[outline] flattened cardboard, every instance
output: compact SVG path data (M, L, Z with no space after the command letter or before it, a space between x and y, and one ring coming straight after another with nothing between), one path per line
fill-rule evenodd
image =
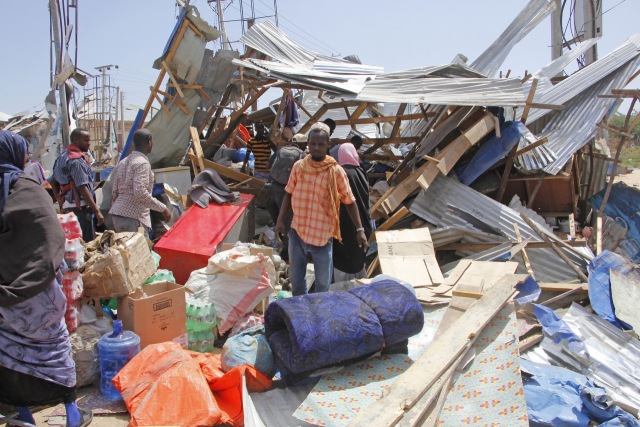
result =
M186 305L185 288L181 285L166 281L149 283L128 296L118 298L118 319L122 320L124 329L132 331L141 338L141 350L151 344L172 341L179 342L185 349L187 344ZM146 292L147 298L143 298Z
M423 228L419 229L397 230L375 233L378 244L378 251L381 269L382 273L410 283L413 287L434 286L445 282L435 256L435 252L429 229Z

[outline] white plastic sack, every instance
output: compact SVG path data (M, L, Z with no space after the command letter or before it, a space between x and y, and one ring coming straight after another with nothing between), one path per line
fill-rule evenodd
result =
M263 299L275 291L276 272L273 263L270 258L262 255L251 256L249 248L243 247L234 247L233 249L216 254L209 259L207 267L192 272L185 286L189 290L193 292L193 297L214 305L218 320L219 333L223 334L234 326L236 322L252 311Z

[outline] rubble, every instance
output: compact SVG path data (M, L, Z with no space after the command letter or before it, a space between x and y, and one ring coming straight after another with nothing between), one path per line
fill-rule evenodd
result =
M601 40L601 36L582 40L539 70L516 78L499 71L507 56L528 33L555 11L558 2L530 0L495 42L472 62L459 53L450 63L393 71L361 63L357 56L331 57L304 48L269 20L253 23L238 41L246 51L206 49L207 43L224 35L207 23L194 6L183 7L165 48L153 66L160 72L144 109L139 112L123 151L123 158L131 148L133 131L144 126L154 134L154 149L149 158L153 168L191 167L188 193L184 174L178 194L167 181L163 189L181 217L166 225L155 245L138 233L106 233L85 245L84 298L94 300L98 320L102 318L101 298L118 298L118 313L135 333L152 323L157 333L144 339L143 351L120 371L116 381L135 425L168 423L284 426L288 424L374 427L497 424L515 426L622 422L637 426L640 413L640 343L634 327L640 325L634 303L639 291L640 225L637 215L639 190L614 182L622 149L640 118L632 112L640 91L624 89L640 72L640 34L633 35L612 52L569 75L557 77ZM262 121L275 147L291 144L293 134L306 134L315 122L332 119L338 125L330 140L331 148L361 136L360 160L368 173L371 217L375 223L366 265L367 278L332 284L330 294L292 297L288 264L280 258L273 225L264 215L266 183L233 159L237 148L247 146L253 125ZM71 335L79 387L97 380L97 333L89 321ZM45 124L44 113L13 118L3 128L19 132ZM623 129L609 124L623 99L632 101ZM283 93L260 111L257 103L272 87ZM107 211L111 202L109 180L102 184L100 208ZM152 281L158 267L173 273L176 283ZM622 136L613 158L608 141L612 132ZM313 264L307 264L307 282L311 290L315 276ZM136 317L130 314L135 302L150 314ZM162 108L147 122L150 107L156 100ZM151 254L162 256L154 267Z

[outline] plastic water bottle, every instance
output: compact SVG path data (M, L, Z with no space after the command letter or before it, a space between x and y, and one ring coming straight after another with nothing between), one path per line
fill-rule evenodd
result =
M84 248L80 242L79 237L74 239L67 239L65 245L65 249L64 258L66 263L69 270L78 270L82 268L85 264L84 259Z
M64 317L65 317L65 322L69 333L74 333L82 323L81 311L81 307L77 301L68 301Z
M79 299L83 296L83 286L82 277L80 273L76 271L69 271L63 275L62 284L63 291L67 299L68 303L75 301Z
M127 363L140 352L140 338L134 333L130 331L122 331L122 320L116 320L113 325L114 329L113 333L107 333L100 338L98 344L101 368L101 380L100 389L103 395L111 400L122 400L122 396L112 383L112 380Z

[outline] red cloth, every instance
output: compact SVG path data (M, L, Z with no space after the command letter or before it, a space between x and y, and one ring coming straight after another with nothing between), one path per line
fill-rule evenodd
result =
M90 166L90 162L85 155L85 154L78 146L74 144L70 144L67 148L67 153L69 158L72 159L84 158L84 159Z
M81 210L81 201L82 199L72 178L67 185L60 184L60 191L57 199L61 207L63 206L65 197L68 192L72 191L72 200L74 201L77 208ZM83 158L87 163L90 167L90 162L85 155L85 154L78 146L74 144L70 144L66 149L68 157L71 159Z

